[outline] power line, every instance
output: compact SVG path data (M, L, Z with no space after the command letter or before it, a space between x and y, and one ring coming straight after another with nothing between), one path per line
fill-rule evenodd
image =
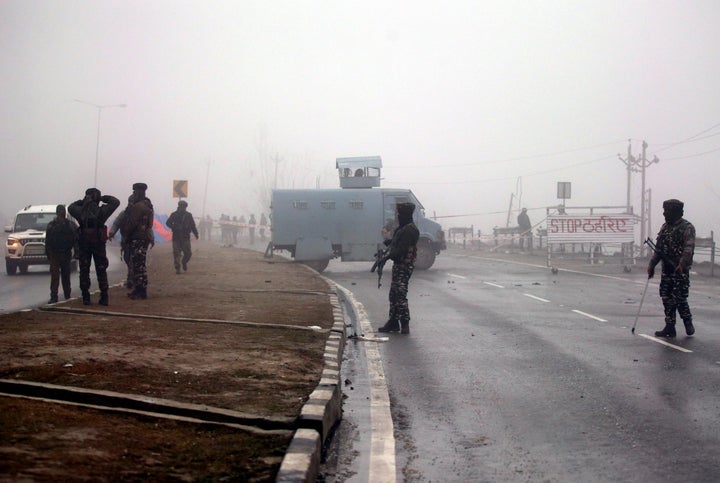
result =
M462 167L507 163L508 162L519 161L568 154L576 152L614 145L626 141L624 140L610 142L594 145L568 149L560 151L522 156L487 161L479 162L462 163L454 164L442 164L422 166L415 165L409 166L388 166L384 169L408 169L439 168Z
M699 136L701 136L706 133L711 131L716 128L720 127L720 123L718 123L700 132L681 141L671 143L665 147L656 151L657 152L663 151L685 143L696 141L710 137L717 136L715 135L720 135L720 133L716 133L709 136L704 137L700 138Z
M704 155L720 151L720 147L711 150L700 153L692 154L693 155L682 156L670 158L666 158L665 161L688 159L690 158L704 156Z

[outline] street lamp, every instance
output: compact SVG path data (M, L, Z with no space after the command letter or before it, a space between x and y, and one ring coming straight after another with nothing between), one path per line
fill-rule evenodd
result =
M98 110L97 125L96 150L94 178L93 187L97 187L97 179L98 165L99 153L100 131L100 126L101 114L102 110L106 108L110 108L114 107L123 108L127 107L126 104L104 105L98 105L94 103L89 102L78 99L73 99L77 102L95 107Z

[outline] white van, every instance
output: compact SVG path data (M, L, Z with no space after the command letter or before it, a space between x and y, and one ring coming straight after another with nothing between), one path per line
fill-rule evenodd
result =
M30 205L17 212L13 224L5 227L5 232L10 233L7 238L5 250L6 271L8 275L15 275L18 269L22 273L27 273L29 265L49 265L49 261L45 253L45 240L47 224L55 218L57 205ZM77 270L77 261L74 260L71 265L71 270Z

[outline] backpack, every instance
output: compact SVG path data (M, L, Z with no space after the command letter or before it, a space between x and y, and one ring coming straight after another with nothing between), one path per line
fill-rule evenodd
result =
M107 230L103 221L100 220L100 206L96 203L85 202L82 207L80 217L78 220L80 224L80 240L87 243L105 243L107 240Z

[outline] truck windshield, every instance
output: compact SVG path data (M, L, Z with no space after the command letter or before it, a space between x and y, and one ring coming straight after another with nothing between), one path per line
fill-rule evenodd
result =
M55 213L23 213L17 215L14 227L13 232L19 232L29 230L45 231L48 224L51 221L55 218Z

